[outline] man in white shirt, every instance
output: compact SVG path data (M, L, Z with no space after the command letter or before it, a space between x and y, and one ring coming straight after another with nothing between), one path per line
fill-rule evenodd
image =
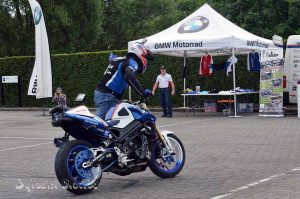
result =
M159 87L160 93L160 99L161 105L163 109L163 113L162 117L166 117L171 118L172 116L172 105L169 87L171 85L172 90L171 93L173 96L175 93L175 88L174 83L172 79L172 76L166 72L166 70L165 66L161 66L160 70L161 74L157 76L156 82L153 87L152 94L154 95L157 88L158 87Z

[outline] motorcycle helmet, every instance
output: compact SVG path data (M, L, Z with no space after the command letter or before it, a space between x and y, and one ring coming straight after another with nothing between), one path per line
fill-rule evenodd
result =
M128 55L135 57L138 63L140 70L141 73L143 73L146 71L147 67L147 61L153 61L153 56L149 48L145 45L144 45L146 41L144 39L142 42L138 42L133 44L129 49Z

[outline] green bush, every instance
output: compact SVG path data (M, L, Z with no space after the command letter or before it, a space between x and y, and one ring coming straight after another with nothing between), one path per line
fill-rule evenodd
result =
M56 54L51 56L53 79L53 90L57 87L62 87L67 96L69 106L74 106L73 101L78 93L87 93L88 106L93 106L93 93L98 82L108 64L108 60L109 52L104 52L95 52L64 54ZM41 99L37 100L34 96L28 96L27 91L30 78L34 64L34 56L28 57L14 57L0 58L0 75L20 75L22 84L22 98L24 107L38 107L43 105L51 106L51 99ZM154 62L149 64L147 72L139 76L140 81L144 87L152 89L154 83L159 72L159 67L164 64L172 76L175 83L177 93L173 100L174 106L183 106L183 99L180 95L183 89L183 80L182 76L183 68L183 58L172 57L157 55ZM199 70L199 58L188 58L187 62L189 66L189 72L187 82L188 87L194 89L196 85L200 85L202 90L210 90L214 88L221 90L227 90L233 88L232 74L228 77L224 71L219 71L215 73L210 77L200 77L198 72ZM246 56L240 56L236 68L237 86L244 88L250 88L259 89L259 73L248 72L246 68ZM6 107L14 107L18 106L17 88L17 84L4 84ZM159 106L159 98L157 94L149 103L152 106ZM214 63L220 63L225 62L228 57L214 57ZM250 96L250 101L258 102L258 95ZM126 51L115 51L115 53L121 56L125 55ZM133 99L140 99L137 95L133 94ZM200 101L204 100L201 97ZM128 96L126 91L126 97Z

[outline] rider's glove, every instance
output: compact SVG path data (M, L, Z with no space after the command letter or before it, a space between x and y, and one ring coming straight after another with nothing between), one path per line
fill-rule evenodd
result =
M148 89L146 89L146 91L145 89L143 93L145 98L147 98L151 96L152 96L152 92Z

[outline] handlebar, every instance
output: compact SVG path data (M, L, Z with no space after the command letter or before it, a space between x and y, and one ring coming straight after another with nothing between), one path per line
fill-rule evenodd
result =
M150 98L148 97L146 98L144 97L142 98L138 101L134 102L127 100L123 100L123 102L125 102L138 106L142 109L147 111L150 112L146 104L145 103L146 100Z
M150 99L150 96L146 98L144 97L142 97L139 101L135 101L135 102L125 99L126 100L122 100L122 102L126 102L131 104L138 105L144 103L145 103L145 101Z
M145 103L145 101L150 99L152 96L152 95L147 97L143 97L136 103L140 104Z

